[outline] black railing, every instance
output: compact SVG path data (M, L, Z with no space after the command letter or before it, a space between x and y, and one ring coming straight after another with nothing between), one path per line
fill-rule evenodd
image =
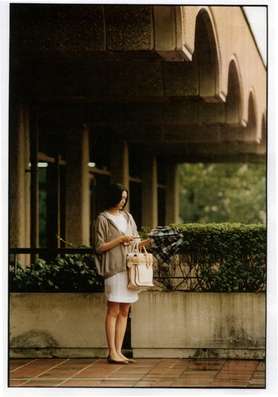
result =
M10 265L14 264L14 272L17 273L17 256L22 254L25 255L31 255L30 264L35 262L38 257L42 258L47 261L55 258L59 255L68 255L82 254L86 255L90 254L93 255L96 253L95 248L90 247L70 248L55 248L51 247L47 248L9 248L10 261ZM154 281L156 281L156 285L160 287L175 290L185 290L178 288L183 284L190 279L194 279L197 277L187 275L187 277L181 276L173 276L168 273L166 277L164 273L159 267L154 267ZM179 280L175 286L171 285L172 284L171 280Z
M244 263L235 269L232 269L224 263L217 262L207 263L201 260L197 262L189 256L181 253L176 256L165 266L155 263L154 268L154 276L155 286L162 290L182 291L211 292L254 292L265 291L266 281L265 268L262 266L248 266ZM85 278L85 285L87 276L96 281L98 286L104 281L97 274L93 256L95 253L95 249L91 247L72 248L10 248L10 268L12 279L22 275L22 265L18 259L18 255L30 255L29 265L34 266L32 275L37 278L37 272L42 272L41 278L44 279L46 273L51 278L50 282L55 282L55 278L52 274L52 267L60 269L60 275L63 279L65 271L69 279L68 288L71 288L71 282L75 283L74 290L78 290ZM83 258L77 258L76 264L71 260L68 261L68 255L84 255L84 270L79 262L83 262ZM42 263L37 266L35 265L38 259L45 260L46 266ZM27 271L25 281L28 285L30 277ZM64 264L60 263L58 256L61 256L65 260ZM235 274L236 269L239 274Z
M21 254L74 254L85 253L83 254L95 253L95 249L93 248L86 247L82 248L11 248L9 249L9 253L14 255Z

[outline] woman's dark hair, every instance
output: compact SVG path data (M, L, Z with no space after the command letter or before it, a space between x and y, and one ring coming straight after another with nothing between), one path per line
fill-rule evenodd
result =
M106 209L114 207L121 201L122 197L122 192L125 191L127 192L127 197L124 205L123 208L126 206L128 199L128 190L122 185L117 183L113 183L108 186L106 198Z

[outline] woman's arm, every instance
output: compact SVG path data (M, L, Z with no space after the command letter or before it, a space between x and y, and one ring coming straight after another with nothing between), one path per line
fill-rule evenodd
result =
M133 231L132 232L135 237L140 239L139 232L138 234L137 226L131 214L129 212L130 219L131 217ZM138 245L139 249L143 247L144 246L148 246L151 242L151 240L149 239L140 240Z
M134 239L134 236L122 235L108 242L106 242L102 244L97 248L97 252L100 253L110 250L120 244L128 243Z

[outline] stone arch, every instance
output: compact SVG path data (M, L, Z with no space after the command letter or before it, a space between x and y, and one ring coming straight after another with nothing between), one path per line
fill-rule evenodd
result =
M219 82L220 66L219 52L217 42L213 20L207 9L202 8L197 15L195 25L195 38L193 60L196 71L199 89L199 95L208 102L214 102L218 101Z
M252 89L249 94L248 101L248 117L247 130L247 134L246 136L247 140L257 140L257 128L258 124L257 119L257 107L255 97L254 89Z
M228 77L228 87L226 101L226 122L230 124L240 124L242 117L243 108L242 110L243 103L243 92L241 76L239 66L235 55L231 60L229 64Z
M265 111L262 116L261 125L261 144L266 145L267 141L267 127L266 116Z

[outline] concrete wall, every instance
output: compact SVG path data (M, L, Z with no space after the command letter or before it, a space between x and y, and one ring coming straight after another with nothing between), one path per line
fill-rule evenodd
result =
M206 293L162 292L141 292L139 301L132 306L131 319L131 340L134 357L209 357L264 358L265 328L265 297L263 293ZM107 351L104 328L105 308L105 299L103 293L12 293L10 297L10 353L12 357L105 357Z
M105 299L103 294L99 293L86 294L84 293L12 293L10 297L10 343L11 353L13 357L50 357L54 356L63 357L84 357L104 356L106 349L106 342L104 329L105 307Z
M134 356L139 357L239 357L244 358L263 357L265 340L265 298L263 293L258 294L250 293L212 293L182 292L153 292L141 294L140 301L134 308L132 318L132 344Z

